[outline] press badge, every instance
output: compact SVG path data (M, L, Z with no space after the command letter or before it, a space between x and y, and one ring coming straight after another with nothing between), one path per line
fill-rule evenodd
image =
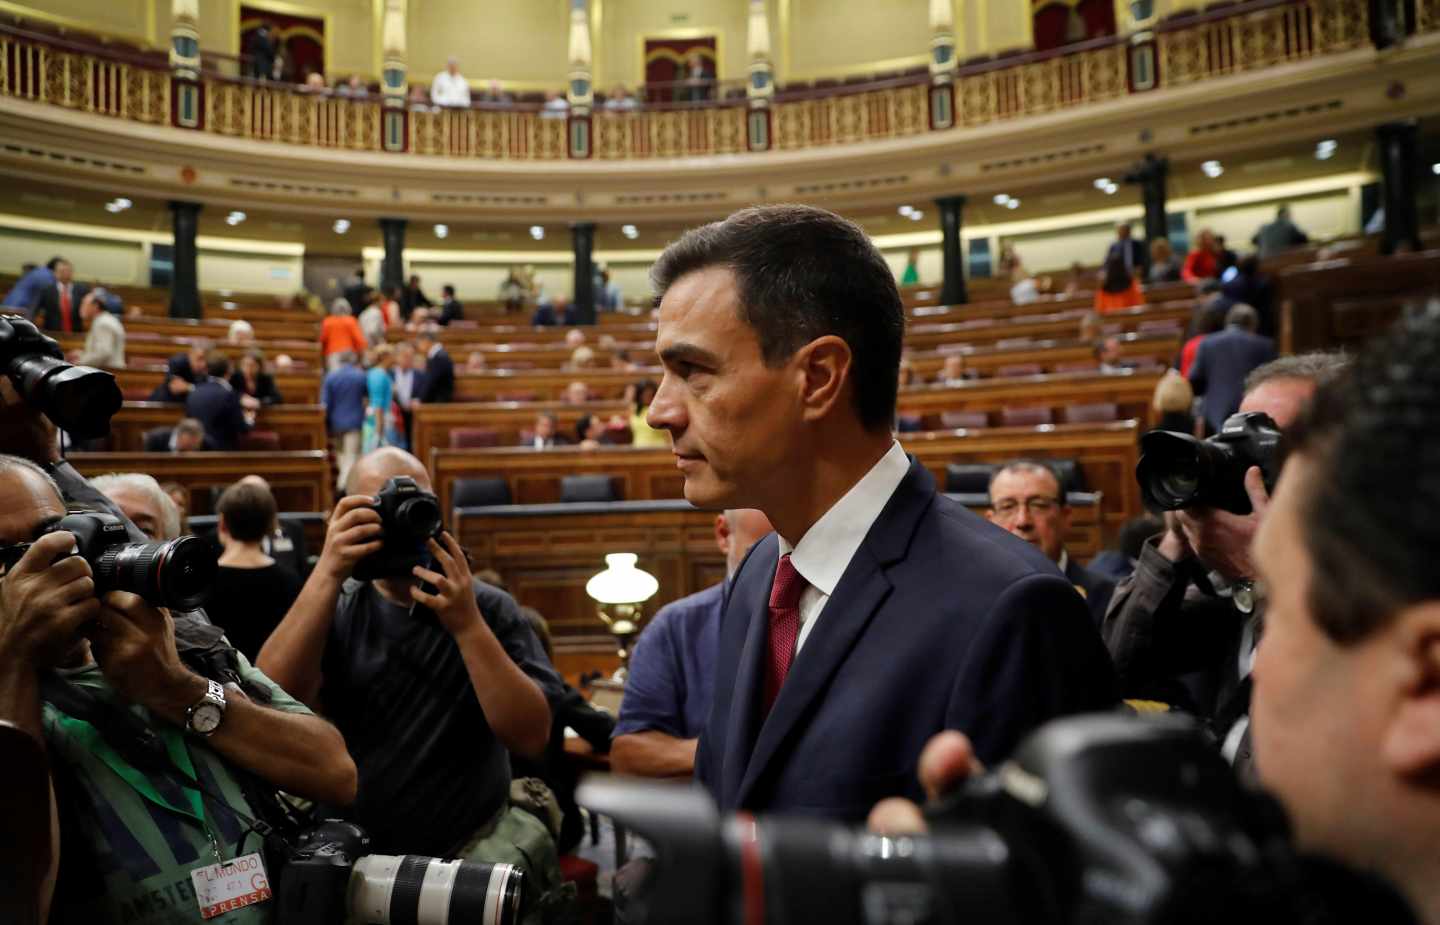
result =
M228 912L269 900L273 894L259 852L236 858L224 864L215 864L191 870L191 876L201 916L206 920Z

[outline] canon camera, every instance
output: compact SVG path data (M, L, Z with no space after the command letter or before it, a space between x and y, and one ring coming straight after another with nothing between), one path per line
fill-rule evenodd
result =
M110 420L123 404L122 393L112 374L103 370L67 363L58 342L44 334L30 321L18 315L0 315L0 371L7 375L25 402L45 415L61 429L77 439L93 439L108 435Z
M184 536L165 542L134 543L130 541L125 523L115 515L93 512L71 512L53 525L50 531L68 531L76 538L76 553L89 563L98 595L117 590L137 594L154 606L186 611L202 607L208 598L214 581L217 559L212 546L195 536Z
M413 568L428 561L427 541L440 533L442 525L439 501L434 494L420 487L412 477L400 476L388 479L378 493L373 508L381 515L382 547L358 563L353 576L362 582L379 578L410 576Z
M1244 483L1244 475L1252 465L1260 467L1267 491L1272 491L1279 473L1281 433L1272 419L1261 411L1230 415L1217 435L1203 441L1179 432L1152 431L1143 435L1140 442L1141 456L1135 472L1146 504L1156 510L1174 510L1193 507L1211 507L1242 515L1250 514L1252 507Z

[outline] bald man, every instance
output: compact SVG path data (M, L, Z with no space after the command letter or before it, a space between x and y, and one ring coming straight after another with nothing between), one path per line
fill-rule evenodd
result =
M460 545L447 531L418 548L414 560L368 582L352 578L357 565L380 551L383 528L375 498L389 479L404 476L429 492L430 476L415 456L387 447L362 457L349 471L347 494L332 512L321 556L294 605L261 649L257 664L341 729L359 770L361 788L351 818L370 833L374 852L421 854L514 864L526 873L527 906L536 913L549 907L560 881L553 837L539 818L510 804L510 751L537 760L548 745L552 708L564 695L563 685L511 596L474 578Z

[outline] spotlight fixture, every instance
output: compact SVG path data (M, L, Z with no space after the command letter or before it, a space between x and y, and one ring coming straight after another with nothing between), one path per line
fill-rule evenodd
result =
M1220 177L1224 172L1224 168L1218 160L1209 160L1201 163L1201 168L1208 178L1214 179Z
M133 204L130 199L122 197L117 197L106 204L105 209L112 213L118 213L130 208Z
M449 230L448 226L444 224L435 224L433 229L434 235L441 240L448 236Z
M1003 193L998 193L993 198L994 205L1005 206L1010 200L1010 195Z
M235 226L245 221L248 216L242 211L236 210L230 212L225 219L227 225Z
M1327 160L1334 156L1338 147L1338 143L1333 139L1324 139L1317 143L1315 154L1316 159L1321 160Z
M915 222L921 221L924 217L924 212L917 210L912 210L909 215L909 219Z
M347 233L351 226L351 222L346 219L337 219L333 224L333 229L336 234L343 234Z
M1432 173L1436 175L1440 175L1440 162L1435 162L1437 163L1432 164Z
M1095 189L1103 191L1108 189L1108 187L1112 185L1112 181L1107 177L1101 177L1092 182Z
M914 207L910 205L903 205L898 208L898 214L904 217L910 218L915 211L916 211Z
M538 225L530 226L529 233L534 240L542 240L545 236L545 231L543 227Z
M632 224L627 224L622 226L621 231L624 236L628 239L633 240L638 237L638 229Z
M1118 192L1119 186L1116 182L1110 181L1102 188L1104 193L1108 195L1114 195Z
M1020 199L1011 198L1006 202L1005 207L1008 209L1013 210L1018 209L1021 203Z

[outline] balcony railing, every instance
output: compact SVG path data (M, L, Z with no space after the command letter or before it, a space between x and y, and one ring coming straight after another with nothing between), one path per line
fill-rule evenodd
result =
M1053 51L989 59L961 66L953 81L954 125L961 129L1046 113L1359 48L1370 41L1366 0L1255 0L1208 14L1171 18L1152 31L1154 73L1148 82L1137 81L1131 36L1099 39ZM572 117L544 112L534 105L477 104L463 110L408 106L400 133L386 129L387 110L376 95L356 98L208 72L202 75L200 131L237 138L340 149L485 159L552 161L574 156ZM0 95L143 123L172 125L172 75L158 55L108 50L9 27L0 27ZM769 104L767 149L793 150L918 135L932 131L931 85L926 74L780 93ZM745 99L727 98L614 112L599 108L589 117L589 157L611 160L738 154L753 150L751 109ZM1440 0L1417 0L1414 31L1440 31Z

